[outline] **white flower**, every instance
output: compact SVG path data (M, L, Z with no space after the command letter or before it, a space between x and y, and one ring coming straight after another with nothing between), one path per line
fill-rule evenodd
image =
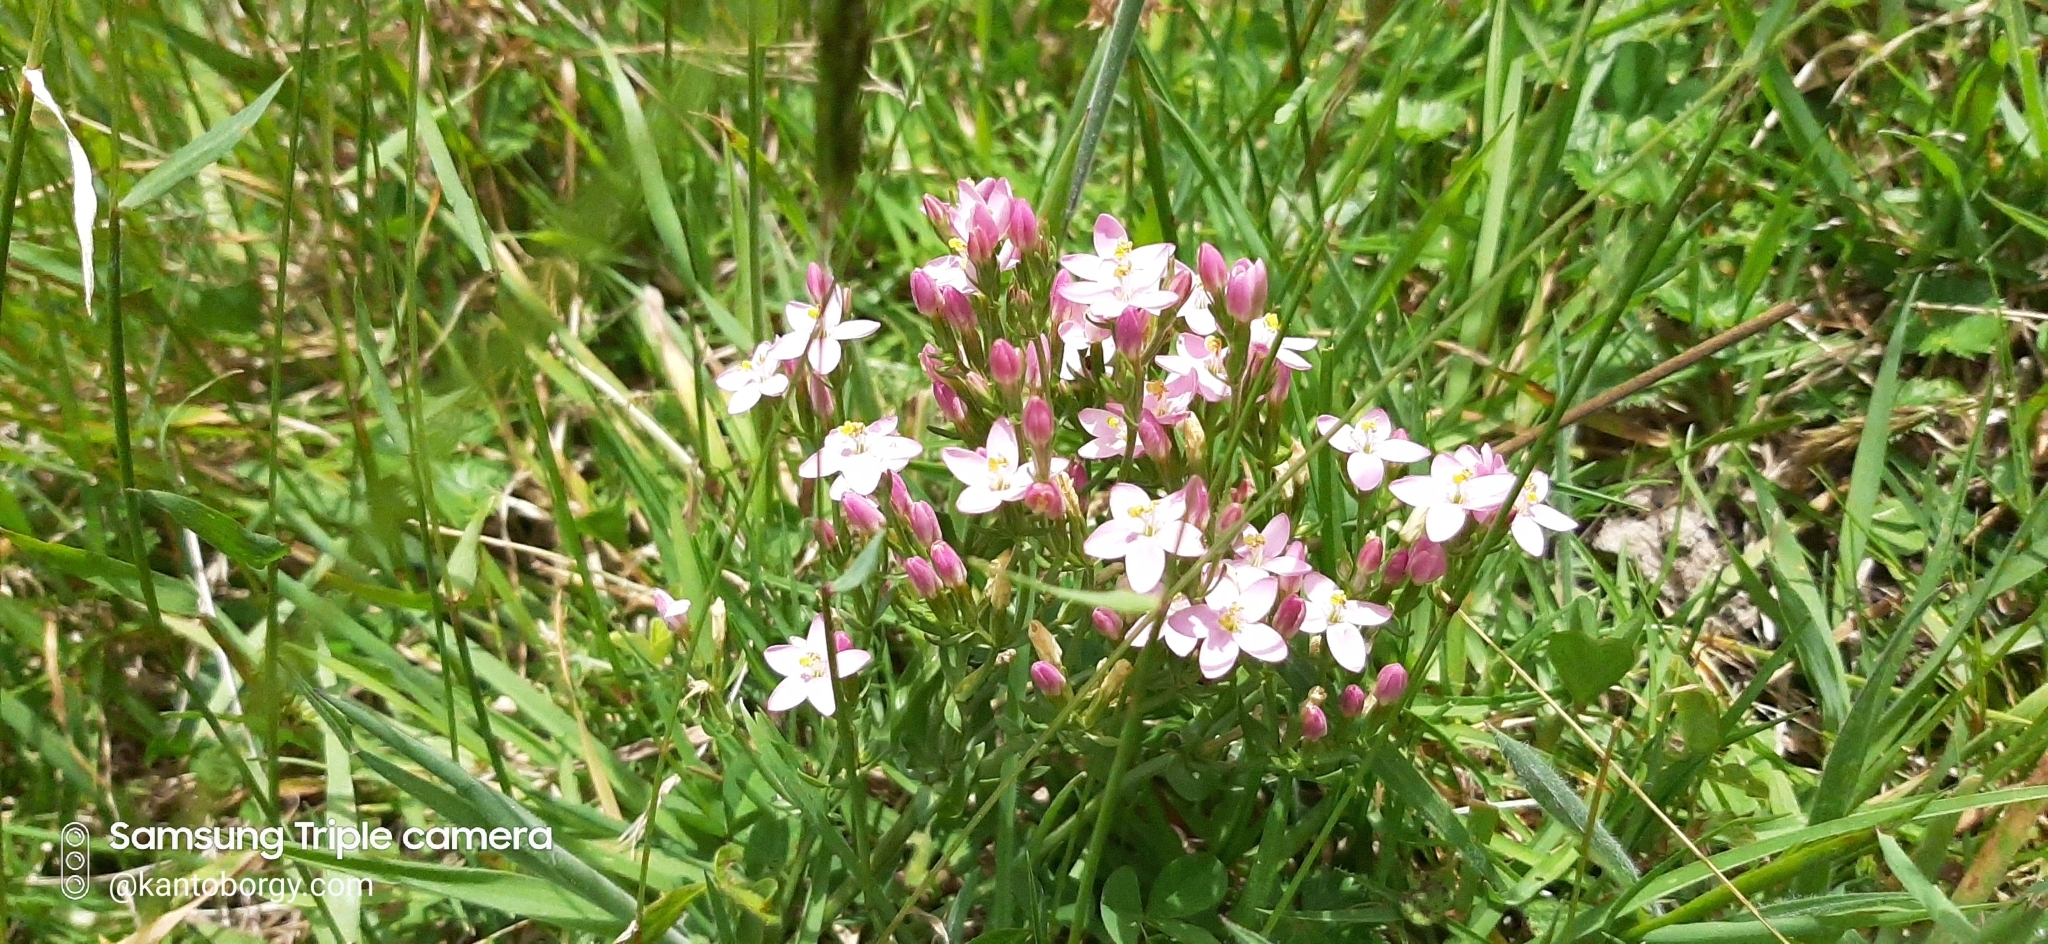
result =
M1434 457L1429 474L1408 476L1390 483L1389 488L1396 498L1409 505L1425 510L1425 531L1430 540L1439 544L1445 543L1457 535L1470 515L1489 513L1499 508L1508 498L1514 482L1513 474L1505 472L1482 472L1477 465L1481 453L1466 446L1458 455L1440 454Z
M1308 605L1299 631L1313 635L1324 635L1331 655L1344 668L1353 672L1364 672L1370 648L1362 632L1367 628L1387 623L1392 617L1391 610L1380 604L1350 599L1334 581L1320 574L1311 574L1303 583L1303 595Z
M1199 395L1206 401L1213 402L1223 400L1231 394L1231 386L1224 376L1227 372L1228 349L1221 334L1204 336L1185 332L1179 339L1179 354L1158 355L1154 362L1169 373L1164 390L1176 397Z
M653 603L657 616L673 629L680 629L692 606L691 601L684 599L676 599L661 588L653 591Z
M1349 454L1346 466L1348 477L1359 491L1371 491L1383 482L1387 463L1407 464L1430 458L1429 450L1399 434L1384 410L1374 409L1364 414L1356 423L1341 425L1337 417L1325 414L1316 418L1318 432L1330 435L1330 446L1340 452Z
M1013 427L1009 418L999 418L992 426L986 446L978 451L952 446L943 450L942 457L949 470L967 486L956 498L956 509L967 514L983 514L997 509L1004 503L1020 500L1028 488L1037 481L1033 468L1022 463ZM1070 460L1054 457L1048 465L1049 477L1065 472Z
M803 301L791 301L786 305L785 318L789 331L774 342L773 353L781 360L792 360L803 355L818 374L830 374L840 363L842 355L841 342L868 337L880 328L879 322L863 320L843 320L851 301L851 291L843 288L832 292L821 311L817 305Z
M1094 232L1095 254L1071 254L1062 258L1061 265L1074 279L1060 290L1064 299L1087 307L1090 317L1100 322L1112 322L1128 307L1136 307L1157 313L1179 300L1175 294L1160 287L1172 263L1173 246L1164 242L1134 248L1122 224L1106 213L1098 218Z
M1153 499L1137 485L1119 483L1111 487L1110 500L1111 517L1094 530L1084 543L1084 550L1089 556L1103 560L1124 559L1130 587L1138 593L1149 593L1160 585L1168 553L1183 557L1198 557L1203 551L1199 529L1184 523L1186 508L1183 492L1176 492Z
M763 342L755 348L753 354L718 376L716 385L730 394L728 412L735 415L747 412L763 397L781 397L789 388L789 378L781 369L782 359L775 357L775 342Z
M900 471L922 453L922 445L915 440L893 434L898 425L895 417L886 417L871 424L849 421L829 432L819 450L804 461L798 472L807 479L836 475L827 495L837 502L850 492L871 496L885 473Z
M1272 608L1277 594L1277 582L1262 571L1249 568L1235 568L1207 594L1204 602L1178 612L1168 624L1167 645L1184 657L1197 643L1200 648L1198 662L1203 678L1213 680L1229 674L1241 653L1270 663L1284 660L1288 651L1285 638L1263 621Z
M1509 530L1516 543L1530 556L1541 556L1545 548L1544 530L1564 532L1576 529L1577 524L1574 520L1544 503L1549 491L1549 479L1542 471L1531 471L1522 491L1513 505Z
M1315 350L1317 345L1315 339L1303 337L1281 337L1279 318L1274 314L1268 314L1250 322L1250 347L1255 352L1265 352L1273 350L1277 341L1278 350L1275 356L1280 364L1297 371L1308 371L1311 366L1301 353Z
M1077 454L1084 459L1096 460L1117 457L1124 454L1130 438L1130 429L1123 419L1121 406L1113 404L1107 409L1084 408L1079 411L1079 420L1084 429L1096 438L1080 447Z
M1248 525L1244 527L1232 563L1235 567L1257 571L1276 577L1302 576L1311 572L1309 565L1290 552L1291 533L1291 521L1288 515L1280 514L1271 519L1263 530L1255 529Z
M837 709L828 666L836 662L838 678L846 678L866 667L873 659L865 650L847 648L828 656L824 617L821 613L812 620L807 638L791 636L787 644L769 647L764 653L765 660L771 668L785 677L772 692L765 706L771 711L787 711L808 700L821 715L831 717Z

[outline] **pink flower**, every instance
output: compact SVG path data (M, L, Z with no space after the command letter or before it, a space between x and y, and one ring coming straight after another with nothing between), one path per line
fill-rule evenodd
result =
M1257 570L1236 569L1209 591L1205 600L1174 615L1168 622L1167 644L1178 654L1185 655L1198 644L1200 650L1198 662L1203 678L1213 680L1229 674L1241 653L1266 662L1280 662L1288 655L1286 641L1276 630L1262 622L1274 604L1278 586L1274 579Z
M1315 350L1317 346L1315 339L1303 337L1281 337L1279 316L1268 314L1251 322L1250 329L1250 346L1255 355L1273 352L1277 343L1276 359L1285 368L1297 371L1308 371L1312 367L1301 353Z
M1219 401L1231 395L1231 387L1226 379L1228 350L1221 335L1204 336L1185 332L1179 339L1179 353L1158 356L1154 362L1169 373L1164 390L1174 396L1199 395L1207 402Z
M789 388L789 378L781 369L783 361L775 355L775 342L764 342L756 347L752 355L718 376L716 385L729 393L728 413L736 415L747 412L763 397L781 397Z
M1043 694L1049 696L1058 696L1065 690L1066 680L1059 667L1048 661L1041 660L1033 663L1029 671L1033 685Z
M688 599L676 599L662 589L656 589L653 593L653 603L657 617L661 619L672 629L680 629L685 621L692 605Z
M921 276L931 284L930 297L935 303L942 289L950 289L962 295L970 296L979 294L975 282L975 274L970 263L960 256L948 255L933 259L913 272L913 279Z
M1095 254L1072 254L1062 258L1061 266L1074 279L1060 290L1067 300L1087 307L1090 317L1099 322L1108 322L1118 317L1126 307L1137 307L1158 313L1180 300L1160 286L1172 262L1173 245L1162 242L1134 248L1123 225L1106 213L1098 218L1094 231Z
M828 661L824 616L820 614L812 621L807 638L791 636L787 644L769 647L763 655L769 666L784 677L771 694L765 705L771 711L787 711L807 701L822 715L831 717L837 709L828 667L836 660L838 678L849 677L867 666L873 659L867 651L851 648L837 649L832 661Z
M1127 448L1130 430L1122 415L1122 405L1110 404L1107 409L1084 408L1079 411L1079 419L1084 430L1094 436L1094 440L1080 447L1077 454L1084 459L1098 460L1122 456Z
M1084 552L1099 560L1124 560L1130 586L1138 593L1149 593L1160 585L1168 554L1192 558L1203 553L1200 531L1183 522L1186 511L1184 496L1178 491L1154 499L1136 485L1119 483L1111 487L1110 500L1111 517L1096 528L1084 542Z
M843 320L851 302L851 290L841 288L831 293L823 307L804 301L790 301L785 309L785 320L789 330L774 342L773 353L778 359L791 360L803 355L818 374L830 374L840 363L842 355L841 342L865 338L879 329L879 322L863 320Z
M942 453L943 461L956 477L967 486L956 499L956 508L966 514L983 514L997 509L1001 504L1022 499L1030 486L1037 480L1031 468L1021 463L1015 432L1006 416L992 425L986 447L972 451L959 447L948 447ZM1050 474L1056 475L1064 471L1069 463L1067 459L1055 457L1049 463Z
M1430 457L1429 449L1404 438L1406 433L1394 427L1385 411L1377 408L1366 412L1356 423L1341 425L1337 417L1326 414L1318 417L1316 422L1319 433L1330 435L1330 447L1348 455L1346 471L1354 486L1361 491L1371 491L1383 483L1387 463L1405 464L1421 461Z
M1522 491L1517 497L1512 508L1509 530L1516 543L1530 556L1540 557L1544 553L1545 539L1544 530L1563 532L1574 530L1578 524L1572 519L1544 503L1549 491L1549 479L1542 471L1531 471Z
M1292 535L1290 518L1284 513L1271 519L1263 530L1256 530L1246 525L1238 541L1236 554L1232 562L1233 566L1259 571L1273 577L1295 577L1311 574L1311 568L1289 547Z
M828 433L819 451L806 459L799 469L799 474L806 479L837 475L827 494L834 500L840 500L849 492L871 496L885 472L899 472L922 453L923 447L916 440L893 434L898 425L895 417L886 417L871 424L849 421Z
M1456 536L1463 528L1469 515L1493 512L1507 500L1514 483L1514 476L1505 472L1480 473L1467 460L1475 464L1481 454L1464 446L1456 455L1440 454L1433 459L1429 474L1407 476L1391 483L1388 489L1402 502L1425 511L1425 531L1430 541L1441 544Z
M1311 574L1304 583L1304 594L1309 606L1300 631L1313 635L1325 635L1329 651L1339 665L1352 672L1364 672L1370 647L1364 636L1365 629L1387 623L1392 618L1391 610L1380 604L1350 599L1335 582L1320 574Z

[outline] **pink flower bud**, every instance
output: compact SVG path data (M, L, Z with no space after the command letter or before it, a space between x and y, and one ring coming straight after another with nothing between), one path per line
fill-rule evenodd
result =
M1079 493L1085 491L1089 480L1086 468L1079 464L1072 464L1066 473L1075 492Z
M1229 272L1226 262L1221 252L1211 244L1204 241L1199 248L1197 258L1197 272L1204 287L1213 296L1223 292L1228 282Z
M1320 706L1310 702L1304 702L1300 714L1301 736L1304 741L1309 742L1320 740L1328 734L1329 723L1326 715Z
M1011 203L1008 235L1019 251L1030 252L1038 247L1040 232L1039 221L1034 210L1026 200L1014 198Z
M824 305L834 286L834 280L827 270L819 263L813 262L808 265L806 273L806 286L812 301L820 306Z
M1050 407L1043 398L1034 395L1026 403L1023 409L1023 429L1025 441L1040 449L1044 448L1050 443L1055 431L1055 421Z
M993 257L1003 237L1002 231L998 229L992 216L983 208L976 211L971 228L966 239L968 257L979 263L985 263Z
M841 630L834 633L834 646L835 652L842 652L852 648L854 644L851 635L845 631Z
M815 520L814 525L816 535L821 544L828 548L836 547L838 543L838 536L836 527L829 520L820 518Z
M1165 429L1151 413L1142 411L1138 429L1140 447L1143 454L1151 457L1157 461L1164 462L1171 453L1171 442Z
M1385 558L1385 544L1378 535L1372 535L1365 543L1357 556L1357 572L1363 576L1369 576L1379 570Z
M1023 364L1021 355L1017 348L1006 339L998 339L990 347L988 358L990 375L998 385L1007 391L1013 392L1022 380Z
M920 365L926 374L929 380L935 383L942 380L941 368L944 366L939 349L933 344L928 342L918 354Z
M1066 680L1059 667L1050 662L1041 660L1033 663L1029 671L1034 686L1043 694L1049 697L1058 696L1064 691Z
M1198 528L1205 527L1211 510L1211 497L1205 481L1200 475L1193 475L1181 491L1185 508L1184 520Z
M950 385L942 381L935 381L933 385L933 397L941 415L951 423L958 424L967 418L967 407L957 391Z
M1072 275L1062 268L1055 274L1051 288L1051 310L1053 321L1057 324L1078 317L1082 317L1086 311L1085 307L1065 297L1064 289L1074 281Z
M1124 621L1118 613L1106 607L1096 607L1091 614L1091 622L1098 633L1113 641L1121 640L1124 632Z
M965 332L972 330L977 322L971 300L967 295L949 286L941 286L938 290L940 308L947 322L958 331Z
M1282 365L1277 367L1273 381L1265 398L1267 402L1276 404L1284 402L1288 397L1291 391L1291 381L1294 370Z
M931 550L931 561L936 574L944 584L954 587L964 586L967 575L966 566L957 553L944 540L933 543Z
M1263 260L1241 260L1233 265L1225 291L1226 308L1232 316L1242 323L1247 323L1264 313L1268 290L1266 266Z
M1174 295L1176 305L1186 300L1192 289L1194 282L1194 272L1176 261L1166 281L1166 290Z
M1272 625L1275 631L1285 638L1291 639L1299 630L1305 618L1307 609L1306 601L1298 595L1290 595L1281 601L1277 609Z
M1410 550L1406 548L1399 548L1388 554L1381 576L1384 583L1389 586L1398 586L1407 580L1409 573Z
M867 496L849 491L841 500L842 511L849 526L854 532L866 536L878 535L887 525L881 511L874 501Z
M1448 568L1448 556L1444 546L1424 538L1417 542L1411 550L1408 562L1408 578L1418 584L1428 584L1444 576Z
M1146 310L1134 307L1127 307L1118 318L1114 327L1114 336L1117 349L1122 356L1134 363L1144 355L1153 316Z
M812 409L818 416L830 416L834 410L835 400L830 387L823 377L813 373L808 376L806 387Z
M930 503L919 500L910 503L907 517L913 536L920 545L928 547L942 539L940 524L933 507Z
M1350 684L1345 687L1340 694L1339 701L1340 712L1347 718L1356 718L1366 710L1367 693L1358 684Z
M950 212L947 206L935 196L926 193L922 201L923 212L942 236L949 237L954 236Z
M1224 508L1218 517L1215 530L1219 534L1229 535L1237 533L1244 520L1245 509L1242 503L1233 502Z
M1064 512L1064 503L1057 488L1046 482L1035 482L1026 488L1022 498L1024 505L1035 513L1048 518L1056 518Z
M892 510L899 516L908 516L912 498L908 492L906 484L899 473L891 471L890 476L890 490L889 499Z
M1409 682L1408 672L1399 662L1386 665L1378 673L1373 694L1374 699L1383 704L1389 704L1399 701L1407 689Z
M911 557L904 561L903 566L914 592L921 598L931 598L940 591L940 582L931 564L922 557Z
M1043 389L1043 380L1042 359L1039 345L1035 342L1026 345L1024 349L1024 382L1030 389Z
M939 285L921 267L910 274L909 284L912 300L919 313L929 316L937 314L940 310L940 300Z

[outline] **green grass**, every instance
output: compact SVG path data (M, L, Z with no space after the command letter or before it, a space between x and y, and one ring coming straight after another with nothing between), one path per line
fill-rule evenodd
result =
M614 941L628 925L686 940L1293 941L2030 941L2041 925L2048 735L2044 664L2048 136L2039 3L1427 3L1102 3L995 3L289 4L65 3L0 3L0 482L0 941ZM1341 576L1367 537L1400 532L1404 511L1351 488L1312 420L1377 404L1431 447L1516 440L1581 527L1540 561L1467 535L1442 582L1397 590L1371 659L1412 671L1407 698L1302 742L1300 704L1355 680L1297 639L1293 659L1210 684L1157 646L1136 653L1089 629L1112 583L1035 518L959 516L938 447L953 444L916 354L947 334L911 304L910 270L945 251L919 201L984 176L1010 177L1061 251L1084 251L1097 213L1122 218L1135 239L1266 259L1281 321L1320 344L1281 407L1205 412L1206 445L1166 478L1145 463L1091 463L1097 480L1259 486L1251 520L1289 510L1318 570ZM730 417L715 377L777 331L811 261L825 262L880 332L848 346L832 420L900 414L927 450L904 474L974 569L970 590L919 601L891 557L848 532L821 546L812 519L838 515L796 469L826 431L801 390ZM111 899L109 875L187 875L221 862L112 848L107 825L324 822L552 827L554 850L256 859L247 875L368 875L372 893L263 907L185 898ZM878 661L840 686L840 714L768 717L766 647L802 633L822 604ZM85 312L65 140L49 114L29 114L19 68L40 63L90 158L100 193L93 311ZM1784 304L1795 313L1569 425L1566 412ZM64 896L56 841L69 821L94 827L90 894ZM1030 687L1033 620L1060 643L1069 694L1052 700ZM649 617L653 588L694 603L679 631ZM1013 341L1042 330L1042 309L1003 314Z

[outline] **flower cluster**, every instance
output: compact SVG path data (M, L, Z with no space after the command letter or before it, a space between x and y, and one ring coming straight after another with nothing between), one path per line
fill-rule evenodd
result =
M1320 415L1311 434L1290 437L1284 409L1295 374L1312 369L1317 340L1288 333L1288 319L1270 309L1268 265L1201 245L1189 267L1166 241L1139 245L1123 222L1104 214L1093 223L1091 250L1057 256L1033 209L1005 180L960 181L951 203L927 196L923 208L949 250L912 271L907 292L931 331L920 358L935 414L955 440L938 451L951 485L929 500L914 497L902 474L925 450L892 416L829 426L798 472L825 485L845 527L860 535L887 537L909 591L955 617L970 593L967 566L945 535L941 506L1007 547L1029 541L1066 573L1092 572L1094 587L1115 585L1160 599L1164 619L1138 623L1133 645L1160 641L1176 655L1193 658L1205 680L1226 678L1245 656L1267 664L1288 659L1299 635L1349 673L1367 673L1374 633L1394 620L1394 590L1443 577L1459 536L1504 514L1509 535L1529 555L1543 554L1547 532L1570 531L1576 523L1548 504L1549 479L1534 470L1521 480L1489 445L1434 452L1376 408L1350 419ZM786 391L794 378L818 384L839 364L842 342L872 334L876 322L847 319L850 294L813 265L809 301L789 303L788 331L718 378L736 413ZM1330 533L1301 534L1285 509L1254 526L1246 510L1290 499L1275 466L1323 437L1339 455L1363 513L1408 509L1398 548L1371 531L1353 555ZM770 661L787 676L770 707L797 704L797 678L821 711L819 669L796 658L823 646L794 640ZM1035 638L1031 682L1049 696L1067 688L1059 654ZM1093 622L1105 635L1122 636L1122 617L1099 609ZM828 422L832 398L828 386L811 400ZM1210 482L1227 482L1222 509L1212 508ZM887 509L874 495L888 481Z

